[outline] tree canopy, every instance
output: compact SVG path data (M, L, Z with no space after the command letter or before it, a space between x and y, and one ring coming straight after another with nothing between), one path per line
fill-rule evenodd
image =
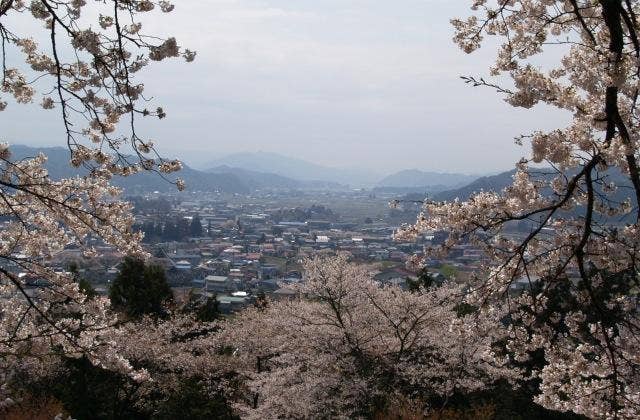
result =
M119 272L110 287L109 296L112 306L132 317L139 317L145 315L162 316L166 315L166 305L173 300L173 294L167 282L164 270L160 265L148 265L142 260L127 256L121 264Z
M534 373L541 381L537 402L548 408L579 413L596 418L636 418L640 415L638 370L638 283L640 178L638 164L640 49L638 15L640 3L633 0L497 0L472 0L472 15L466 19L454 19L455 41L468 54L480 48L486 38L495 38L499 45L495 62L484 77L466 76L462 78L472 86L493 88L512 106L528 109L540 104L572 117L568 126L549 131L535 131L516 138L518 144L531 144L531 154L518 162L512 185L503 191L479 191L468 200L443 203L427 202L416 224L405 228L398 236L410 237L426 231L446 231L449 237L442 248L433 250L434 255L444 253L461 241L482 247L488 260L476 274L468 301L494 310L499 307L511 320L509 346L521 361L541 351L545 361ZM511 285L518 280L528 281L531 291L514 299L509 296ZM523 237L508 234L510 226L525 221L531 229ZM558 311L551 317L541 316L553 305ZM564 302L557 304L558 293Z
M79 177L52 180L45 168L46 156L42 154L23 159L13 159L8 143L0 143L0 215L3 221L0 231L0 367L0 400L5 398L5 384L14 373L28 365L37 370L60 355L84 356L92 363L138 378L145 376L113 349L118 333L108 299L101 297L88 299L72 273L58 271L50 263L52 257L69 246L78 247L88 258L98 254L93 245L97 241L126 255L146 256L140 245L141 235L133 231L132 206L120 199L121 191L109 184L112 176L127 176L145 169L165 175L181 168L180 161L162 159L155 150L153 142L137 132L137 121L145 116L163 118L167 115L161 106L154 106L143 96L144 84L137 73L152 62L180 56L190 61L196 56L194 52L180 48L174 37L143 33L140 15L152 13L168 13L174 8L169 2L144 0L72 1L42 0L1 0L0 5L0 38L2 82L0 86L0 109L36 102L58 114L66 135L61 141L68 146L70 165L83 168ZM46 286L28 292L25 281L30 278L42 279ZM177 187L184 188L182 181L173 180Z

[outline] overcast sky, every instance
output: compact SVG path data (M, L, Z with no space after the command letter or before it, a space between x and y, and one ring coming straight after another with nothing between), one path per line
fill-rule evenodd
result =
M545 110L530 111L512 109L492 90L467 87L458 77L464 74L485 75L495 51L490 46L477 54L465 55L452 43L451 17L468 15L466 0L180 0L173 13L146 23L147 33L161 33L176 36L181 44L199 52L195 63L187 64L182 61L154 63L145 74L146 91L165 107L169 118L141 127L170 156L198 163L238 151L271 151L332 166L352 166L386 172L409 168L480 173L510 168L528 150L513 144L513 136L536 129L562 125L564 117ZM62 145L64 141L57 113L50 111L25 112L24 107L10 107L1 116L5 141L38 145Z

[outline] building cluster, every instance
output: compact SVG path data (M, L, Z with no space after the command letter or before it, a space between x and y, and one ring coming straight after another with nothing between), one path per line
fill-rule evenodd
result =
M397 242L392 235L398 226L397 221L381 217L374 220L368 217L346 216L336 214L326 205L314 205L307 208L290 208L274 205L274 200L246 200L203 195L169 202L154 196L136 198L136 228L145 231L145 246L152 256L151 263L164 267L170 286L178 293L198 292L204 297L215 296L222 312L231 312L254 302L257 296L268 296L272 299L290 298L293 292L286 285L303 281L302 263L305 258L320 254L347 253L354 261L376 263L378 271L375 278L384 283L406 287L408 279L417 277L417 273L406 268L406 262L412 256L422 254L425 248L442 243L447 234L437 233L424 236L413 242ZM108 247L101 246L100 257L90 260L83 258L79 249L66 249L49 262L56 270L65 271L72 264L78 264L78 274L93 283L98 292L107 293L110 283L118 273L123 256ZM474 270L482 257L479 250L470 245L463 245L454 249L446 260L428 260L427 265L430 272L447 276ZM33 279L32 283L37 286L39 279ZM441 271L446 266L449 272Z

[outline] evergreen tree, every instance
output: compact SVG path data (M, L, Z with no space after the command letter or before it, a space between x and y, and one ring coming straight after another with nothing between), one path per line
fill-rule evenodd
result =
M90 282L86 279L80 276L78 266L76 262L71 262L68 269L70 273L71 272L74 279L78 284L81 291L89 298L96 297L97 293Z
M176 219L176 240L180 241L189 236L190 236L191 227L189 222L186 218L181 217Z
M144 233L145 234L144 241L148 243L151 242L156 239L156 230L155 223L152 221L147 221L142 225L141 229Z
M204 304L200 305L196 313L198 320L205 322L212 322L220 317L219 304L217 300L215 295L214 295L207 298Z
M172 220L166 220L164 224L164 227L162 232L162 236L165 241L173 241L178 239L177 234L177 228L175 224Z
M425 267L420 270L418 274L418 278L414 280L407 277L407 289L413 293L417 292L421 289L427 289L431 287L436 283L433 277L429 272L426 267Z
M190 226L190 229L191 237L199 237L203 236L203 230L200 217L196 214L192 219Z
M109 295L113 307L132 317L138 317L145 315L164 316L166 312L163 306L173 300L173 294L167 282L164 270L160 265L145 265L144 261L130 257L126 257L122 264L119 272L110 289Z
M162 223L158 222L159 223L154 223L154 225L155 233L156 237L161 238L163 237L163 227Z

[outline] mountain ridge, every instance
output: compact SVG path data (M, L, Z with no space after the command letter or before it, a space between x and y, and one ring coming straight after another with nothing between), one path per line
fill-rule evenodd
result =
M321 165L297 158L289 157L278 153L258 151L259 152L244 152L234 153L211 161L204 166L205 171L221 166L227 166L252 171L270 173L301 181L322 181L355 187L368 186L373 186L382 175L372 171L349 168L335 168Z
M112 180L113 185L123 188L127 194L156 191L164 192L177 191L176 187L170 181L174 181L178 177L184 179L189 190L214 191L221 191L233 193L245 193L251 191L238 177L228 174L207 174L184 165L182 170L175 174L166 175L164 179L156 173L148 172L143 172L126 177L114 176ZM61 147L33 147L22 145L11 145L12 158L21 159L32 157L41 152L47 156L47 160L44 166L52 179L59 179L86 175L87 170L83 168L74 168L69 162L70 153L68 149Z
M238 176L242 179L250 183L256 188L274 188L281 189L285 188L292 189L345 189L347 186L337 183L319 180L300 180L287 177L273 173L249 170L241 168L222 165L203 171L209 173L226 173Z
M376 186L379 187L404 188L437 187L440 189L449 189L457 187L461 187L472 182L478 178L478 176L455 173L425 171L417 169L408 169L399 171L389 175L380 180Z
M482 191L492 191L499 192L513 183L513 176L515 173L515 169L493 175L480 177L469 183L463 186L436 193L432 198L435 201L451 201L457 198L461 200L466 200L474 193Z
M183 163L183 169L176 173L165 175L165 179L156 173L148 172L142 172L128 177L114 176L112 180L113 185L123 188L127 194L143 193L152 191L167 192L177 191L176 187L169 181L173 181L177 178L181 178L186 182L187 191L195 191L239 193L247 193L261 189L331 189L346 188L342 185L321 181L301 181L269 173L246 170L224 166L213 168L209 171L200 171ZM69 162L70 153L68 149L61 147L33 147L22 145L11 145L12 157L18 159L33 157L39 152L43 152L48 158L44 166L49 171L51 179L59 179L86 175L87 169L72 167Z

